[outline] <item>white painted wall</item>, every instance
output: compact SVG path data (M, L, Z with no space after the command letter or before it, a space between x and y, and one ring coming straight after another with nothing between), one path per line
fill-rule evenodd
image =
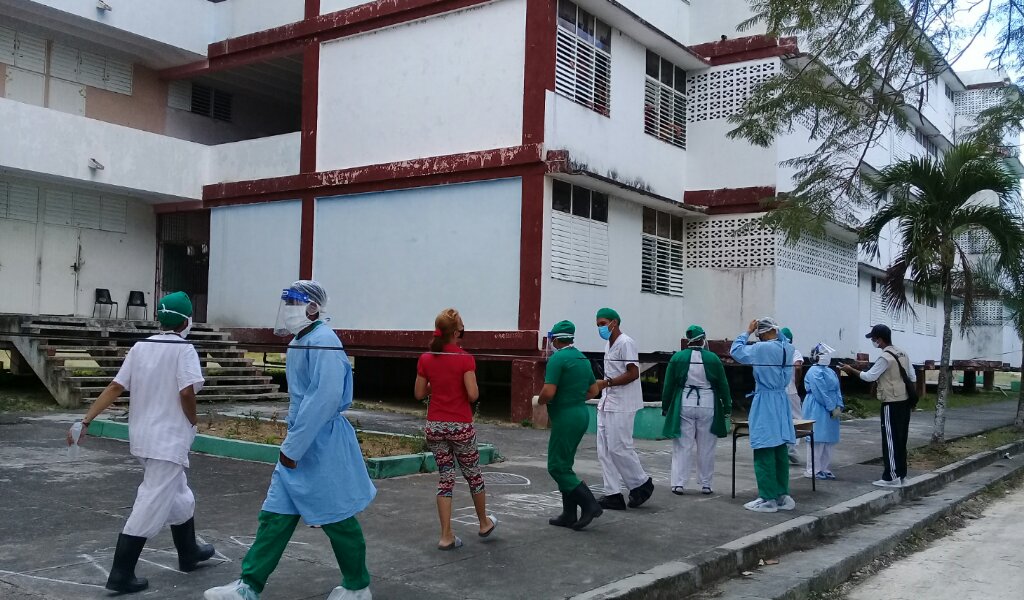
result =
M328 309L333 311L335 327L354 329L403 330L430 330L437 312L452 305L461 312L469 330L518 330L521 182L518 178L318 199L315 237L314 276L333 296Z
M320 4L321 14L326 14L368 3L368 0L321 0Z
M693 45L710 42L719 41L722 35L726 35L730 39L753 35L764 34L766 30L764 26L760 24L742 32L737 31L737 26L751 16L750 8L747 0L691 0L689 13L690 29L688 44Z
M219 8L218 25L215 35L218 39L236 37L302 20L304 16L304 0L230 0L214 5Z
M779 177L777 152L775 147L765 148L756 147L743 140L733 140L726 138L726 133L735 127L723 118L688 124L688 140L693 152L688 152L686 190L702 190L776 185Z
M274 327L281 291L298 278L301 216L301 201L285 201L249 205L216 208L211 211L211 233L209 275L208 321L222 326L235 327Z
M683 0L618 0L619 4L631 11L649 24L683 44L689 44L690 26L690 2ZM588 2L580 2L580 6L585 6ZM607 0L597 0L603 2Z
M324 170L519 145L522 137L523 59L525 48L525 0L502 0L486 5L324 44L321 49L317 168Z
M235 4L236 0L219 5L203 0L134 0L119 2L108 2L114 9L110 11L97 10L96 0L19 0L24 9L35 12L44 7L55 9L72 16L111 27L205 56L208 44L215 41L219 17L228 14L227 5ZM285 4L302 0L274 0L274 3ZM270 4L272 0L265 0L264 4Z
M646 48L615 29L611 45L612 51L610 116L604 116L565 97L549 92L546 101L545 146L550 149L569 150L572 161L586 166L586 170L630 184L641 182L657 194L680 200L686 186L687 152L644 132L644 97Z
M0 296L0 313L29 313L35 311L35 290L38 265L36 259L36 223L0 218L0 288L3 292Z
M775 316L781 326L790 328L793 333L796 346L806 356L818 342L823 342L836 349L839 357L853 357L860 345L859 340L868 329L858 319L858 298L856 286L833 281L820 276L777 267L775 274Z
M679 341L686 327L686 306L693 305L689 298L641 293L642 206L616 198L609 198L608 230L609 253L608 286L596 286L551 278L551 180L547 179L545 196L541 328L544 333L559 320L570 319L577 327L576 345L583 351L603 351L605 342L596 334L595 315L598 309L605 306L615 308L622 318L622 330L635 339L641 352L672 351L679 349ZM690 284L688 279L685 284L689 295Z
M280 135L219 145L210 147L209 172L206 183L240 181L297 174L299 170L301 132Z
M0 99L0 122L4 123L4 143L0 144L0 167L69 179L182 198L201 198L201 187L206 176L206 147L194 143L4 99ZM88 168L88 160L95 157L106 169L95 171Z
M774 267L711 269L687 269L686 276L689 313L686 320L704 327L709 339L733 339L740 331L745 330L751 320L775 313L775 294L776 280Z
M130 200L127 205L128 224L126 233L115 233L91 229L81 229L81 270L79 277L77 313L83 315L92 315L96 287L110 289L113 300L120 303L120 310L123 317L129 292L133 290L144 291L149 309L149 317L153 318L155 300L154 296L157 247L156 216L151 206L137 200ZM132 318L142 318L142 310L132 309Z

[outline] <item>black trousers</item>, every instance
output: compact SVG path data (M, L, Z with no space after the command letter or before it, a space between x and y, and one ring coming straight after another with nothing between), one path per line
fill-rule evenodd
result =
M883 480L889 480L906 477L907 473L907 448L911 411L910 403L906 401L883 403L881 410L881 425L883 456Z

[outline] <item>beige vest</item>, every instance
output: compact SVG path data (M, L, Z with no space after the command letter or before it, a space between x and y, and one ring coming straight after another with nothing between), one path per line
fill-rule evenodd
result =
M877 380L876 389L877 398L883 402L891 402L906 401L908 397L905 384L895 358L890 354L894 352L909 375L911 367L909 358L905 352L894 346L890 346L882 351L882 357L888 362L888 367Z

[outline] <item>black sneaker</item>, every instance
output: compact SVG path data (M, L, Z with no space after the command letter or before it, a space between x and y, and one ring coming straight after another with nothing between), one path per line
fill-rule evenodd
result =
M622 493L602 496L598 499L598 503L603 509L610 510L626 510L626 503Z
M629 508L637 508L646 502L652 495L654 490L653 479L649 477L647 481L636 488L630 491L629 497L630 499L628 504Z

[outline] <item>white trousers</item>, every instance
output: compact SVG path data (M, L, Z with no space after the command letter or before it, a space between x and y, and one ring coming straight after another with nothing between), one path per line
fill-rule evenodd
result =
M694 463L694 456L696 456L697 477L700 487L711 487L714 470L715 453L717 438L710 430L715 410L711 407L683 406L680 412L681 436L673 440L673 448L671 470L671 487L685 487L689 479Z
M598 456L604 477L603 488L606 494L619 494L624 483L628 490L636 489L650 478L644 470L634 448L633 432L635 412L612 412L597 410L597 444Z
M792 417L794 421L802 419L802 402L798 393L788 393L787 395L789 400ZM800 445L800 438L796 438L791 447L795 447Z
M833 450L835 443L828 443L816 442L814 445L814 469L819 472L831 473L831 462ZM811 452L811 446L808 442L807 447L807 453L805 475L812 476L816 474L812 473Z
M194 516L195 502L194 495L188 486L184 467L176 463L156 459L138 458L144 469L144 479L137 492L137 496L131 513L123 529L124 534L151 539L165 526L183 524Z

